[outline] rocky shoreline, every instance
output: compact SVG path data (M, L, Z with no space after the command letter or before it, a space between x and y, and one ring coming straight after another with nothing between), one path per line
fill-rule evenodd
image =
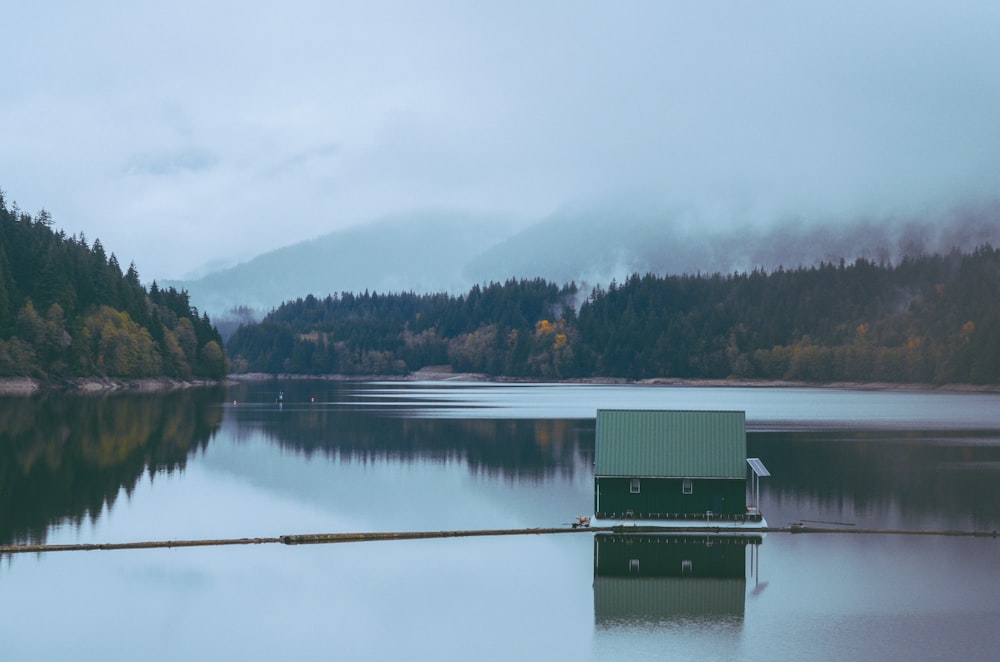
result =
M180 380L169 378L118 379L95 377L52 380L40 380L28 377L0 377L0 396L29 396L43 392L64 391L79 393L106 393L123 391L134 392L162 392L185 388L213 386L221 383L213 380Z
M0 395L30 395L39 391L41 387L39 381L34 379L25 377L9 377L7 378L0 378Z

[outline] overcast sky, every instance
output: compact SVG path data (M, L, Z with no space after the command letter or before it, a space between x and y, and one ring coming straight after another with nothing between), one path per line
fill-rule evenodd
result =
M180 277L215 260L230 263L287 244L393 213L439 209L503 215L517 221L541 218L567 205L639 200L687 211L698 223L757 222L788 214L820 219L907 214L998 196L1000 181L1000 3L927 0L919 2L681 2L659 1L337 2L331 0L120 2L41 1L6 3L0 52L0 188L26 212L47 208L59 228L100 240L125 266L134 259L144 281Z

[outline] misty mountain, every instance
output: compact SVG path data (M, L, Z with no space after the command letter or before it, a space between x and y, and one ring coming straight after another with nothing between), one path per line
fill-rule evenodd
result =
M164 282L188 290L193 303L201 309L219 313L221 318L235 306L244 306L264 313L286 301L312 294L319 296L344 292L455 292L467 289L468 282L462 271L470 255L478 254L515 232L508 220L460 214L424 212L419 214L394 217L332 233L265 253L247 262L211 273L195 280Z
M586 295L589 288L627 279L632 274L674 275L748 272L758 268L768 271L864 258L877 263L898 263L903 257L946 253L955 248L966 252L986 243L1000 244L1000 203L966 208L938 216L844 220L786 218L769 223L743 221L709 222L691 211L565 209L515 232L505 220L439 213L393 218L323 236L269 252L243 264L209 274L197 280L166 283L187 289L193 304L222 321L230 309L241 304L263 313L281 303L311 294L320 297L339 292L463 293L473 285L518 278L540 278L560 284L575 282Z
M790 218L767 224L731 220L723 227L702 222L697 215L686 212L625 211L605 212L572 211L555 214L496 245L470 260L464 272L472 283L514 277L539 277L556 282L607 286L613 279L620 283L633 274L675 275L749 272L758 268L768 271L864 258L879 263L896 263L904 257L946 253L954 249L968 251L988 242L996 245L1000 236L1000 205L991 205L951 212L946 217L841 221L821 221Z

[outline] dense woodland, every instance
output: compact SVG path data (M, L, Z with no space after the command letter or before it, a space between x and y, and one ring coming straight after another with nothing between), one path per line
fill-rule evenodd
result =
M718 378L1000 384L1000 251L985 244L972 252L908 257L895 264L868 261L725 275L639 276L585 293L574 284L558 285L539 278L476 286L463 295L346 293L321 299L311 295L282 305L259 323L240 326L227 345L234 370L276 373L371 375L405 374L431 365L498 376L552 379L604 377L629 378ZM208 378L224 377L228 366L220 335L206 314L199 315L185 291L141 285L134 263L125 271L100 243L54 230L49 213L28 214L7 203L0 190L0 375L58 379L78 376Z
M188 293L170 288L160 290L154 282L147 292L133 263L124 273L114 254L107 255L99 239L89 244L83 235L70 237L53 229L51 217L43 210L33 217L12 204L10 210L0 190L0 376L30 376L43 379L98 376L122 378L166 376L176 378L221 378L227 369L221 338L209 319L190 305Z
M316 374L403 374L426 366L449 365L454 371L549 379L597 377L646 378L745 378L814 381L865 381L1000 384L1000 251L986 245L972 252L909 257L894 265L867 261L727 275L638 276L591 291L580 304L576 285L559 286L540 280L516 280L475 287L462 296L370 293L306 298L284 304L259 323L240 327L227 346L235 370Z

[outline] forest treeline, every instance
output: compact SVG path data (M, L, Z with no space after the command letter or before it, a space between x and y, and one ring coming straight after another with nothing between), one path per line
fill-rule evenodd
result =
M234 370L312 374L403 374L428 366L448 365L456 372L481 372L489 375L551 379L599 377L646 378L714 378L1000 384L1000 251L986 244L972 252L908 257L893 266L860 259L855 262L727 275L635 276L583 295L574 284L560 286L541 280L515 280L474 287L465 295L346 293L321 299L311 295L280 306L259 323L242 326L227 344Z
M199 315L186 292L171 288L159 289L154 281L148 291L141 283L134 263L124 273L113 252L109 256L98 239L89 245L84 236L69 236L53 229L51 216L43 210L34 216L21 211L14 203L9 210L0 190L0 376L30 376L43 379L98 376L127 378L144 377L203 378L216 379L225 376L227 369L222 340L206 314Z

